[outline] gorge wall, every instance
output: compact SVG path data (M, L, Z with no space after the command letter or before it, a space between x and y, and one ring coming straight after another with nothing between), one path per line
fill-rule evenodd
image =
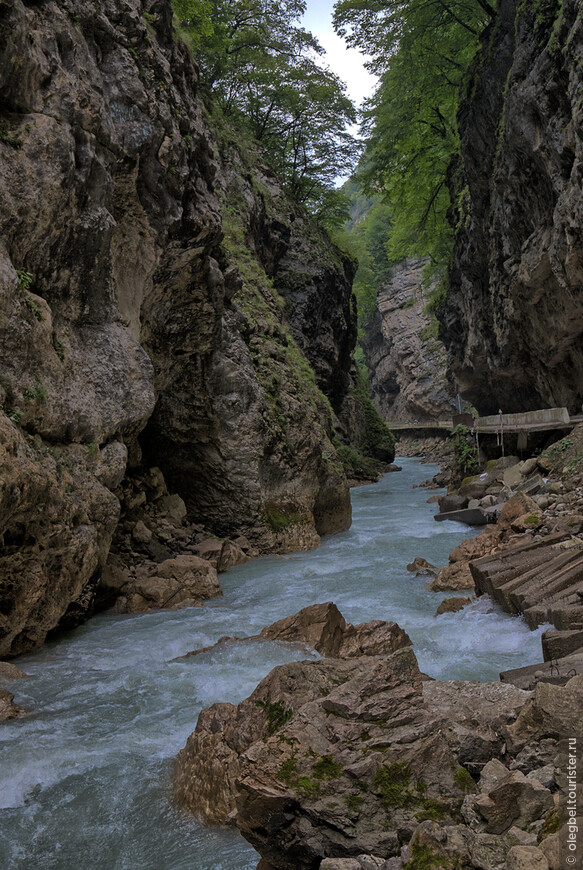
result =
M0 9L0 295L0 430L0 656L13 655L42 643L47 633L59 626L73 601L80 619L87 615L121 513L122 481L151 467L161 467L170 489L184 497L191 518L220 536L242 532L263 552L316 545L320 534L346 528L351 520L348 487L332 438L361 439L364 416L351 392L356 324L351 292L352 268L302 210L292 204L258 155L244 154L226 130L212 134L199 97L197 68L173 32L170 0L43 1L6 0Z
M463 395L483 413L522 411L559 404L579 413L583 396L583 240L582 236L583 124L581 49L583 38L583 13L577 0L525 2L501 0L497 19L486 32L458 115L461 139L461 159L452 170L450 180L455 216L455 249L450 291L440 315L443 339L448 349L450 367Z
M362 343L369 372L371 392L376 405L384 419L393 421L434 420L450 418L455 411L453 390L446 377L446 351L437 334L437 323L434 316L426 311L432 287L423 283L424 260L406 260L393 268L390 280L379 288L374 312L366 328Z

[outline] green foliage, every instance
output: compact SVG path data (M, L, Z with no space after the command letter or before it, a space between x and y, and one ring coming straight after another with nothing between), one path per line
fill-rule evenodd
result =
M316 779L323 780L323 779L330 780L338 778L341 774L344 766L339 762L335 762L332 755L323 755L313 767L312 771L313 775Z
M319 784L313 782L307 775L298 777L294 785L298 792L305 797L311 799L318 797L320 790Z
M361 369L358 373L358 385L355 392L363 408L365 420L365 433L360 448L364 454L384 462L392 462L395 454L395 437L381 417L371 400L365 372Z
M16 270L19 286L25 290L29 290L32 284L34 279L33 275L29 272L25 270L21 269Z
M280 701L273 702L269 698L255 702L264 712L266 717L268 734L272 735L288 721L293 715L293 710L283 705Z
M369 456L365 456L362 452L348 445L340 445L336 450L337 455L344 470L348 478L367 479L376 480L380 471L378 462L373 459Z
M422 801L423 809L416 813L415 817L419 822L427 820L436 821L442 821L448 818L450 814L450 810L449 805L435 799L427 798Z
M567 450L572 447L574 442L569 439L564 438L542 451L541 456L546 456L552 459L558 459Z
M454 773L454 779L459 788L466 793L474 791L476 787L474 780L465 767L460 766Z
M355 812L359 812L362 806L364 798L359 794L351 793L345 796L345 802L349 810Z
M20 422L25 412L17 409L7 413L8 418L16 425L20 424Z
M456 867L460 866L457 859L450 860L434 852L429 846L420 844L416 838L411 843L411 857L404 866L403 870L443 870L456 870Z
M540 843L549 836L559 831L563 824L567 821L564 807L562 810L552 809L546 814L543 825L540 830L537 837L537 842Z
M291 786L297 781L297 762L294 756L285 760L277 772L277 778L286 785Z
M39 321L43 319L43 313L42 309L38 303L31 296L27 294L25 298L25 303L29 309Z
M335 178L348 173L353 167L360 146L346 127L356 121L355 109L338 77L317 61L323 51L316 38L298 23L306 7L304 0L174 0L174 7L181 32L192 48L200 65L202 82L227 115L246 127L265 149L265 153L296 199L307 204L313 212L333 224L339 223L343 209L341 198L333 192Z
M380 792L383 805L385 809L396 808L406 808L415 803L415 798L410 789L411 773L409 765L405 762L395 762L387 766L381 766L376 772L373 783Z
M1 142L14 148L20 148L22 144L21 140L18 137L14 136L8 131L4 122L0 122L0 142Z
M306 517L302 513L286 509L280 509L273 507L264 510L263 515L264 520L269 527L275 532L279 532L290 526L300 524L306 521Z
M47 395L46 388L37 381L34 387L25 389L24 393L24 397L26 401L41 401L45 399Z
M364 126L369 136L360 176L368 190L380 190L393 215L393 224L388 244L389 259L398 259L413 255L429 255L436 266L449 263L453 235L447 219L449 196L446 184L447 169L459 148L456 118L460 88L469 63L479 47L479 35L496 13L489 0L383 0L338 0L335 7L334 22L337 32L370 57L368 66L381 77L376 93L366 106Z
M377 293L380 285L389 278L392 264L387 252L387 247L392 223L390 207L382 201L378 193L365 194L357 174L341 188L350 201L350 217L342 229L333 229L332 236L335 243L358 261L358 266L353 286L353 291L357 300L359 333L361 337L375 309Z
M64 361L65 354L64 350L64 346L62 340L55 335L53 338L53 345L55 352L61 361Z
M452 437L454 452L458 473L464 476L470 476L474 474L479 470L478 459L478 451L473 437L470 432L469 428L462 424L458 424L452 431Z

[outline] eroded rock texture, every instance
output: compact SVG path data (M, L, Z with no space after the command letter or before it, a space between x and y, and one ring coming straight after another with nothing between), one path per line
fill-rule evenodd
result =
M198 73L184 46L174 38L170 0L129 0L29 2L7 0L0 9L0 294L0 403L2 407L2 570L0 574L0 655L14 654L42 642L48 630L74 623L88 614L119 513L118 491L127 469L132 476L156 465L187 506L190 520L221 536L243 531L261 550L284 550L317 545L320 534L348 527L351 514L345 477L330 440L350 382L355 323L350 290L351 268L287 198L256 156L244 164L235 143L214 143L197 96Z
M456 214L456 242L450 293L440 317L444 324L442 336L448 348L450 365L464 395L483 412L516 411L556 405L579 411L583 397L583 324L582 165L583 152L580 57L583 29L580 4L574 0L533 4L502 0L497 20L484 36L483 46L459 112L462 157L451 178Z
M445 348L437 336L437 324L434 317L425 311L432 287L423 285L423 272L426 260L407 260L393 268L392 278L378 290L376 311L367 327L363 343L367 366L369 370L371 390L376 406L385 420L398 421L428 420L450 418L455 409L451 386L446 377L447 362Z

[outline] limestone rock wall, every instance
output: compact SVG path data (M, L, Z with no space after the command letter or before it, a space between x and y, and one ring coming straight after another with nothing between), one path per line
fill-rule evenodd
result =
M124 476L157 465L188 506L190 518L220 535L242 530L264 551L314 546L322 533L345 528L351 520L347 484L330 439L349 384L355 332L349 268L305 217L293 211L275 180L244 163L238 150L215 142L199 100L197 68L173 32L170 0L41 1L8 0L0 7L0 388L3 472L0 498L7 507L0 518L0 655L14 654L42 642L47 632L87 616L119 513L119 487Z
M485 34L481 52L468 85L468 95L460 107L461 163L452 170L451 183L455 212L456 238L450 294L440 315L443 325L442 337L448 348L450 365L464 395L484 413L525 410L556 405L579 411L583 397L583 300L582 187L583 133L581 53L583 26L580 4L574 0L547 0L538 4L501 0L497 20Z
M407 260L394 268L391 279L378 290L376 310L365 332L363 344L367 366L369 370L371 391L377 408L385 419L393 421L431 420L451 417L455 404L452 396L453 390L446 377L447 362L445 348L437 336L437 324L434 317L425 311L432 287L422 283L425 260Z

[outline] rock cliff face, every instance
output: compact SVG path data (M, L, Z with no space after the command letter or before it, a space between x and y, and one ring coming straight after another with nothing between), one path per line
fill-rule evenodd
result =
M580 4L572 0L531 3L501 0L497 22L487 31L459 115L462 161L452 173L451 184L456 209L456 242L450 293L440 317L451 368L464 395L483 412L518 411L560 404L579 412L583 395L583 314L582 173L583 144L580 53L583 25Z
M425 287L422 281L425 260L407 260L395 267L390 281L379 289L376 310L367 328L363 343L367 367L369 368L371 391L377 408L385 419L395 421L428 420L450 417L455 408L446 376L446 351L437 334L437 324L432 315L425 312L431 287Z
M350 291L351 269L307 218L288 202L278 184L257 159L251 168L227 137L214 141L197 95L198 73L185 48L173 36L170 0L7 2L0 8L0 294L0 393L2 441L0 588L0 655L15 654L42 642L48 631L87 615L118 518L123 476L159 466L172 490L184 497L191 519L224 536L242 530L259 548L277 550L314 546L321 534L347 527L351 518L346 480L330 440L350 383L355 324Z

